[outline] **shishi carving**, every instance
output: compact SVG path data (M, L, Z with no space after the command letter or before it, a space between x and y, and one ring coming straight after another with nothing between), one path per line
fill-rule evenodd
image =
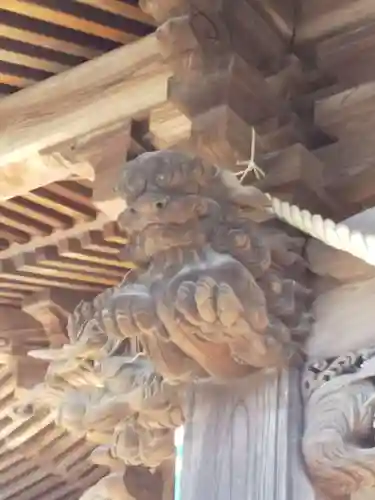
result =
M287 275L289 266L294 266L300 259L295 249L296 241L288 237L280 246L281 234L265 224L263 228L251 221L255 212L265 211L269 199L254 187L243 187L232 173L204 164L179 153L165 151L143 155L127 164L118 189L128 205L118 220L130 239L123 252L124 258L132 260L144 268L134 279L117 288L101 305L98 320L103 330L118 338L139 338L147 354L153 361L157 370L171 383L205 377L223 379L244 376L259 368L280 365L289 357L293 343L302 339L308 329L310 319L305 310L309 292Z
M305 240L288 235L269 219L267 197L253 187L241 185L235 175L179 153L166 151L142 155L126 165L118 187L126 207L118 220L129 238L121 257L135 262L137 267L120 285L101 294L91 303L80 303L68 323L69 344L58 350L36 351L31 355L51 360L43 389L53 397L27 400L27 410L50 401L58 423L73 433L83 434L98 446L91 457L95 463L107 466L117 474L127 466L144 466L153 470L171 458L174 452L173 430L184 423L183 403L185 387L197 380L214 378L218 382L246 376L260 369L285 365L301 346L310 328L311 318L309 312L310 292L297 281L304 270L304 262L300 255ZM106 499L106 482L86 494L88 498L97 494ZM252 220L263 218L267 221L259 225Z
M245 376L264 368L285 365L301 346L312 327L312 295L299 281L306 267L300 253L305 240L289 235L271 220L267 220L268 198L255 188L241 185L233 174L178 153L165 151L141 156L127 164L118 187L126 206L119 220L129 240L121 254L126 261L133 260L138 266L120 285L101 294L91 303L79 303L67 326L70 344L61 349L33 353L51 361L45 382L24 405L25 412L48 403L55 410L57 423L74 433L83 434L98 446L91 457L94 463L108 466L116 475L88 491L84 498L99 496L104 499L118 495L108 489L117 484L124 495L122 480L131 467L143 466L142 472L157 468L173 457L173 430L184 422L183 402L185 388L197 380L226 381ZM375 364L374 309L371 303L371 329L363 336L364 342L341 351L337 336L331 335L328 321L327 338L320 343L322 350L317 349L312 333L304 349L308 359L303 380L306 416L302 447L307 467L315 485L328 498L339 498L375 484L374 399ZM375 281L369 285L375 296ZM374 338L373 347L364 347ZM366 285L360 284L366 296Z
M165 460L171 458L174 452L173 437L173 429L183 424L184 420L182 409L183 394L178 393L177 388L167 384L161 376L155 373L151 362L141 354L135 357L119 356L109 357L93 365L91 369L92 373L91 384L87 384L87 379L79 378L79 365L77 365L78 376L72 377L71 370L66 370L68 378L62 381L61 359L59 361L57 375L53 374L53 361L44 384L37 386L15 409L19 414L34 412L43 407L50 407L56 414L56 423L70 432L80 436L85 434L87 439L102 446L94 455L97 464L112 466L117 459L128 465L145 465L152 468L156 467ZM71 367L72 361L68 360L67 365ZM82 380L82 385L77 384L77 380Z

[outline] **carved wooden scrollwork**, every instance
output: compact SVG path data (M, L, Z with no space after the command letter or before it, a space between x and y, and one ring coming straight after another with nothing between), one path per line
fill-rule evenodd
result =
M323 362L317 362L307 367L303 382L306 400L306 415L303 442L303 450L307 466L315 486L331 498L340 498L354 493L363 488L375 486L375 453L374 430L375 400L375 349L363 349L363 350Z
M125 261L132 260L138 266L120 285L101 294L91 303L80 303L70 318L68 326L69 343L60 349L32 352L33 356L51 360L43 388L52 397L28 399L27 410L48 404L56 413L56 421L69 431L86 437L98 445L92 456L93 462L106 465L116 474L141 466L155 470L174 455L173 432L184 423L184 396L186 387L195 381L213 379L217 382L244 377L260 369L285 365L301 346L312 322L309 313L310 292L298 281L305 266L301 254L303 240L288 235L271 220L258 225L255 221L268 205L268 198L254 187L242 185L233 174L177 152L165 151L142 155L126 165L117 190L127 204L118 221L127 234L128 242L121 254ZM107 493L118 480L118 475L99 484L87 495L107 498Z

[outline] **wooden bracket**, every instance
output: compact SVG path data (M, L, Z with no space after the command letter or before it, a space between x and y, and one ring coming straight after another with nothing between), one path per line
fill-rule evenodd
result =
M22 309L31 316L43 325L46 337L52 347L58 347L69 341L66 334L66 326L69 314L74 310L78 302L87 298L85 295L79 292L59 290L57 289L48 289L36 293L24 300Z

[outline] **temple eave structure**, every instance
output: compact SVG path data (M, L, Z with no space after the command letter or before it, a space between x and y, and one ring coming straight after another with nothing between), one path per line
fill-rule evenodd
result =
M375 320L374 140L375 72L372 62L375 45L375 9L373 0L320 0L296 3L285 0L174 0L39 2L35 0L12 0L0 5L0 415L0 500L370 500L375 494L374 398ZM183 428L182 463L174 441L176 430Z

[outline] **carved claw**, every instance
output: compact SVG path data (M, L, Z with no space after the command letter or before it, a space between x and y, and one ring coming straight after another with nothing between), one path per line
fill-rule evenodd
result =
M195 301L197 310L200 317L202 318L203 322L213 323L217 320L216 301L216 292L217 287L216 283L214 279L208 276L203 277L197 281L195 293Z
M220 332L219 323L223 327L228 328L234 325L244 311L243 307L233 290L227 283L222 283L218 284L211 276L204 276L196 282L182 282L177 291L177 299L175 305L176 309L193 325L202 329L202 332L207 332L206 340L218 341L223 340Z
M225 259L214 256L210 258L213 264L207 266L203 271L198 265L196 269L189 267L186 272L187 281L181 279L184 273L180 273L180 282L176 282L170 290L170 298L165 300L166 318L169 311L176 311L176 325L173 329L172 338L176 333L176 328L181 329L187 342L194 342L193 338L217 344L227 344L233 356L242 363L246 362L252 366L262 367L271 364L279 364L283 353L284 346L290 339L289 330L280 321L276 330L277 319L268 314L264 294L249 272L240 264L230 258ZM271 319L274 324L274 330L270 325Z
M235 294L233 290L227 283L222 283L219 285L217 301L218 315L220 321L224 327L229 328L233 327L240 319L240 318L244 313L244 309L241 303Z
M179 287L177 292L175 306L178 311L185 316L186 319L193 325L198 327L202 323L195 300L195 290L196 286L194 282L188 281L182 283Z

